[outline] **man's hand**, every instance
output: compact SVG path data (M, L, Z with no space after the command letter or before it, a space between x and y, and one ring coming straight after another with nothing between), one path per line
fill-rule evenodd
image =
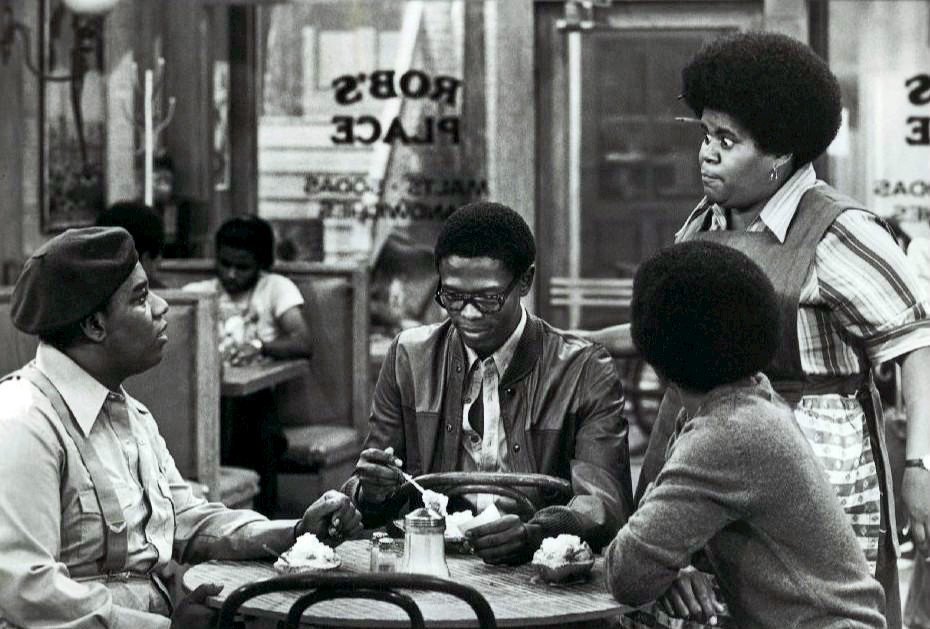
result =
M404 463L399 459L395 457L392 446L382 450L372 448L362 451L357 463L355 472L358 476L360 484L359 500L368 503L383 503L402 483L402 477L397 469Z
M717 599L714 589L713 577L692 567L681 570L675 583L658 600L660 608L671 616L692 620L712 625L717 625L717 615L725 610L722 602Z
M307 533L313 533L322 541L331 545L336 545L360 532L363 528L361 515L347 496L335 490L329 490L307 508L302 519L295 528L295 532L298 536Z
M523 563L529 560L531 551L539 547L542 539L542 531L537 525L523 523L517 515L510 514L490 523L470 529L465 535L477 555L490 564L515 563Z
M212 629L216 623L218 616L218 611L207 607L204 603L207 598L219 594L224 586L215 584L202 584L178 602L171 617L171 629Z
M930 472L920 468L905 468L902 484L902 498L908 518L911 536L915 546L926 559L930 560Z

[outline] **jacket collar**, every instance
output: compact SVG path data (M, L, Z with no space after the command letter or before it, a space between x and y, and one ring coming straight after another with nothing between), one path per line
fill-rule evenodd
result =
M504 388L526 376L536 365L542 352L542 321L530 313L525 312L526 319L525 326L511 358L509 366L500 381L500 387ZM452 346L452 354L456 363L463 366L467 371L468 359L461 338L451 321L447 321L451 334L449 338Z

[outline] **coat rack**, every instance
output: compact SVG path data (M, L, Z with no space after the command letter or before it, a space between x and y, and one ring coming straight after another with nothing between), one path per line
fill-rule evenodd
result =
M144 203L150 207L154 205L154 155L163 151L160 142L160 136L174 116L176 100L173 96L164 97L164 82L165 60L159 56L155 69L144 69L140 83L140 74L137 64L133 61L131 70L134 96L137 103L140 98L143 104L141 116L127 112L129 119L133 121L134 127L142 139L142 145L136 149L136 155L144 155Z

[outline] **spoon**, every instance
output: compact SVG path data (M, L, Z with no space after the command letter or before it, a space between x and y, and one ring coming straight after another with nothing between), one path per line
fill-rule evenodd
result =
M261 547L266 551L277 558L284 562L290 566L291 564L288 559L281 554L278 553L265 544L262 544Z

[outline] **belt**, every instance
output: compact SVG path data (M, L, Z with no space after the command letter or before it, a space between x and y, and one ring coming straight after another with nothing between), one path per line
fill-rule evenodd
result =
M100 582L104 583L115 582L142 581L158 581L157 577L153 574L149 574L130 571L123 571L119 572L111 572L107 573L82 576L72 576L72 580L80 582Z
M861 374L846 376L830 376L820 377L814 376L807 380L783 380L771 382L773 387L784 399L794 406L805 395L816 395L837 394L847 396L856 395L862 388L865 382Z

